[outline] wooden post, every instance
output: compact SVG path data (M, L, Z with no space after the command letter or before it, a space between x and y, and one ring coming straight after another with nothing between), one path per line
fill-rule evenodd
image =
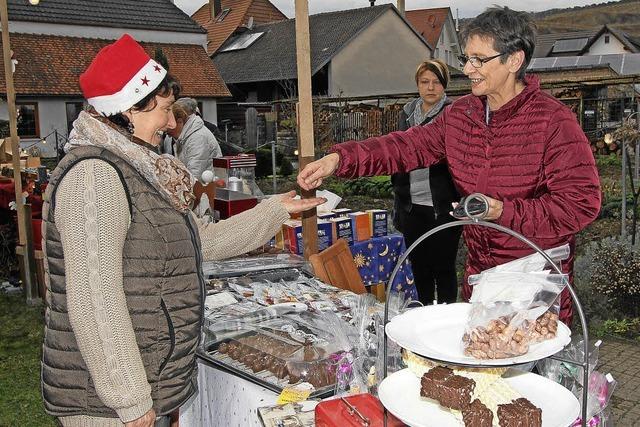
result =
M315 159L314 146L313 113L311 83L311 61L308 7L308 0L295 0L297 72L298 82L298 103L296 107L298 134L299 166L300 170ZM317 223L316 208L302 213L304 256L307 260L310 255L317 253ZM301 191L303 198L315 197L315 191Z
M34 255L33 232L31 224L31 204L24 204L24 211L25 217L29 218L29 225L26 229L24 251L24 260L25 270L24 274L25 280L24 288L27 302L33 304L39 301L39 292L36 277L36 270L37 268ZM30 268L26 267L29 262Z
M31 228L31 218L26 218L25 208L22 196L22 187L21 176L19 139L17 133L17 112L15 102L15 93L12 68L8 17L7 0L0 0L0 13L5 80L10 129L10 141L12 152L13 171L17 210L19 237L19 244L25 248L24 255L24 262L25 292L27 296L27 302L31 302L37 298L37 294L31 295L31 289L36 284L31 282L32 274L35 269L35 261L33 257L33 250L28 250L28 244L33 249L33 242L28 242L28 237L27 230Z

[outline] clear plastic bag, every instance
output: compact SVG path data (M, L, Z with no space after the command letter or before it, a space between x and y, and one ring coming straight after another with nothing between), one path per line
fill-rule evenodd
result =
M469 279L470 283L477 280L479 276L486 273L503 272L518 272L525 273L542 272L552 268L544 257L537 252L533 254L520 258L514 260L483 271L483 272L477 275L472 275ZM569 258L570 252L570 248L569 243L561 246L549 249L544 251L557 265L561 266L561 262Z
M375 370L376 376L376 384L379 384L383 379L384 366L385 362L383 355L385 330L384 317L384 313L380 312L375 315L377 340L378 340ZM409 309L411 305L417 302L410 299L406 299L404 292L393 291L386 297L388 298L389 320ZM389 375L406 367L402 359L401 347L397 344L390 340L387 340L387 371Z
M531 344L556 337L559 308L559 295L566 285L568 276L542 273L490 272L478 276L476 281L470 283L475 287L470 301L472 305L463 340L465 354L480 359L497 359L517 356L527 353Z
M272 255L265 255L254 257L240 257L224 260L203 262L202 266L204 275L209 278L220 277L231 277L268 270L298 268L304 268L306 264L305 258L292 254L274 254Z
M584 361L584 342L582 336L577 335L572 338L572 342L557 354L562 359L571 360L577 363L571 363L549 358L538 361L536 366L540 374L559 383L572 392L582 404L583 396L583 368L578 363ZM589 376L587 410L587 425L593 427L603 427L611 424L606 411L617 382L610 374L603 374L595 370L598 363L599 349L603 341L599 340L589 345ZM580 426L582 421L579 417L572 426Z

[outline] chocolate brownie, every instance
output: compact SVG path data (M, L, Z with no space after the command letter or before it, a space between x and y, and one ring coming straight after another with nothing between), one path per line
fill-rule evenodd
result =
M541 409L538 408L525 398L519 398L511 403L498 405L498 419L500 427L542 427Z
M439 400L439 386L448 378L453 375L453 371L447 367L438 366L431 369L422 376L421 383L421 396L436 400Z
M463 420L465 427L491 427L493 420L493 412L479 400L475 399L471 404L462 410Z
M441 405L451 409L462 410L470 404L472 395L475 387L475 381L471 379L457 375L452 375L446 379L443 383L438 386L439 391L438 392L439 397L438 400Z

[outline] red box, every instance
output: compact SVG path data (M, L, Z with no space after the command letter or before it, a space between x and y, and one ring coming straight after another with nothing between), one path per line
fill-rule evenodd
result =
M350 413L350 408L346 405L342 399L338 398L324 401L318 404L315 409L315 417L316 427L361 427L364 425L362 419L355 413ZM369 420L368 427L382 427L384 424L384 419L383 406L376 397L368 393L344 397L344 399L362 415ZM387 427L401 427L406 425L388 412Z
M241 154L243 155L229 156L225 156L217 158L213 158L213 166L225 169L240 168L251 167L255 167L257 164L256 158L254 154Z
M226 219L232 216L255 207L257 204L257 198L250 198L238 200L224 200L216 198L214 204L214 209L220 211L220 219Z

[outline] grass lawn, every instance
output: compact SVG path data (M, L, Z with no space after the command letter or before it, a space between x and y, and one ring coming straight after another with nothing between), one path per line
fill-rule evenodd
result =
M0 426L58 426L55 419L45 414L40 392L40 362L43 333L43 306L35 307L27 306L23 295L11 296L0 293Z

